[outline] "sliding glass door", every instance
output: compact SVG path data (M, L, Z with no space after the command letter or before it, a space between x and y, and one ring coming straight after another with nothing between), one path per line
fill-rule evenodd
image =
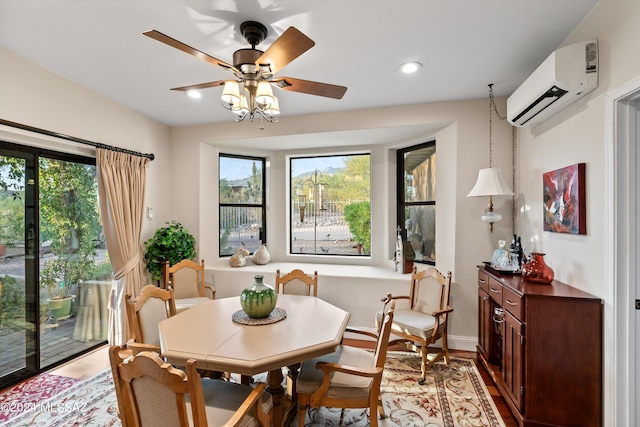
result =
M0 257L0 271L2 304L0 318L0 387L9 384L67 360L104 342L107 337L107 303L111 282L111 271L99 217L95 159L31 148L0 142L0 242L6 246L6 253Z
M0 350L0 384L14 382L37 372L39 368L38 353L38 335L37 270L35 253L37 229L36 219L37 189L34 184L36 179L36 156L30 153L0 148Z

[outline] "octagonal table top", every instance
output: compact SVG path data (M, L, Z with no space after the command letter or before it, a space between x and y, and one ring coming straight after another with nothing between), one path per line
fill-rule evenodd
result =
M262 325L244 325L232 321L232 314L241 309L239 297L226 298L207 301L174 316L159 323L160 344L162 354L170 363L184 365L188 359L196 359L199 368L224 372L231 372L249 376L276 369L332 352L341 341L350 317L349 313L316 297L279 294L276 306L286 311L287 315L285 319L272 324Z

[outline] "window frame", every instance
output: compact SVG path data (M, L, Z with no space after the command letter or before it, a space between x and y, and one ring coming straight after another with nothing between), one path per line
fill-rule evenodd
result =
M218 155L218 238L218 254L220 258L232 257L234 253L228 254L223 254L220 244L220 223L222 216L222 210L226 207L237 208L241 207L248 208L260 208L262 217L262 227L259 236L260 240L263 244L267 242L267 211L266 206L267 202L266 175L267 157L243 155L219 152ZM220 186L221 178L220 174L221 170L220 161L223 157L228 158L239 159L260 162L262 166L262 203L225 203L221 202L220 191Z
M288 200L287 207L288 248L288 255L293 256L302 256L313 257L317 256L332 257L365 258L370 258L372 255L372 248L369 248L369 253L353 254L329 253L316 252L314 253L302 253L294 252L294 242L293 223L295 219L293 215L294 201L292 196L293 192L293 179L292 175L293 169L293 161L302 159L327 158L347 157L362 156L367 156L369 161L369 195L370 213L373 208L371 204L371 175L372 153L367 151L365 152L356 152L308 155L310 154L290 155L287 156L287 186L288 192L287 196ZM371 223L370 225L370 234L371 232Z
M434 147L435 154L436 140L434 139L429 141L406 147L397 150L396 155L396 192L397 200L396 223L397 227L400 231L403 241L407 241L407 231L405 227L405 208L415 206L433 206L436 210L437 192L434 200L425 201L407 202L405 199L404 172L404 157L406 153L430 147ZM436 266L436 261L426 260L413 260L417 263ZM436 258L437 261L437 252L435 248ZM434 231L437 232L437 227ZM437 188L437 180L436 185Z

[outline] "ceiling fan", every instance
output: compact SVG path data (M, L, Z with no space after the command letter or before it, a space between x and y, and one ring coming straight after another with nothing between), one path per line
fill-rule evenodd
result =
M236 121L242 121L246 116L253 120L256 114L271 122L276 122L279 111L278 102L271 89L272 86L285 90L338 99L342 98L346 91L346 87L288 77L280 77L274 78L274 74L315 45L312 40L294 27L290 27L264 52L255 48L259 44L268 36L268 29L263 25L254 21L245 21L240 26L240 32L251 46L234 52L232 65L211 56L155 30L142 33L147 36L233 73L235 80L222 80L174 88L170 90L187 91L224 86L222 96L223 106L237 114Z

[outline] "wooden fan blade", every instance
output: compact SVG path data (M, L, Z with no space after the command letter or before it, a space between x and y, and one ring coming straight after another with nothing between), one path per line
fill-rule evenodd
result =
M232 69L233 67L229 64L216 58L202 52L156 30L152 30L142 33L145 35L156 40L187 53L212 64L227 69Z
M181 87L171 88L171 90L176 91L185 91L203 89L214 87L222 86L225 84L226 80L218 80L220 81L216 81L204 83L193 85L185 86Z
M272 74L274 74L288 64L315 45L315 42L294 27L289 27L258 59L255 64L259 65L269 65Z
M327 97L337 99L341 99L347 90L347 87L305 80L286 77L276 78L270 81L275 86L287 91L292 91Z

